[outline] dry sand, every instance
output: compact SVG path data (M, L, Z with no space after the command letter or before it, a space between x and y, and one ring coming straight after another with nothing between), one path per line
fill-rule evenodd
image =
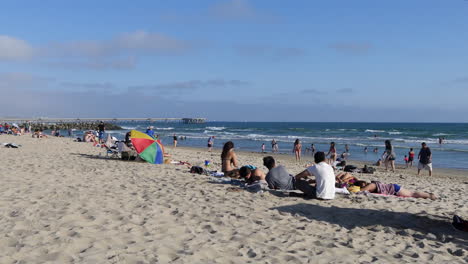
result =
M0 148L1 175L0 182L0 263L372 263L468 263L468 234L453 230L450 224L453 213L468 218L467 198L468 182L468 171L440 170L436 168L434 177L414 176L414 170L399 169L396 173L385 173L380 169L375 175L358 175L366 180L375 179L390 183L398 183L407 188L433 192L441 198L435 201L421 199L355 195L338 197L331 201L306 200L269 192L257 193L228 191L232 185L220 183L207 176L189 174L185 165L156 165L105 158L105 151L87 144L61 138L33 139L28 136L17 137L1 135L0 142L13 142L24 145L18 149ZM187 161L199 166L207 159L214 160L213 169L219 169L219 149L210 154L204 149L176 148L166 147L175 160ZM302 171L306 162L296 163L289 155L277 155L277 160L293 174ZM238 153L241 164L252 164L262 168L262 153Z

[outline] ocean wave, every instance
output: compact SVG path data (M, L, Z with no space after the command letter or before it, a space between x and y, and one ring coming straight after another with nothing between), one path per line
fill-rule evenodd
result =
M403 132L391 131L389 132L388 133L388 134L393 135L398 135L403 134Z
M441 133L437 133L432 135L433 136L444 136L453 135L451 134Z
M206 127L205 129L211 130L218 131L226 129L226 127Z
M128 130L132 130L136 129L136 127L124 126L122 126L122 129Z
M163 128L165 127L158 127L160 128L156 127L155 126L155 130L172 130L176 129L173 127L169 127Z
M372 133L382 133L386 131L382 130L378 130L366 129L365 132Z

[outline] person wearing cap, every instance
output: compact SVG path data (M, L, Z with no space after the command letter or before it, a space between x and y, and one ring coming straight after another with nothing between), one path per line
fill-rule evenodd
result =
M154 133L153 129L154 127L153 126L149 126L147 130L146 129L146 134L154 138Z

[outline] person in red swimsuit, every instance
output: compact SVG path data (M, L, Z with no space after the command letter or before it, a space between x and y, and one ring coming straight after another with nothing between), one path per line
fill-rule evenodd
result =
M410 148L410 150L408 154L408 166L411 167L413 166L413 162L415 154L415 151L414 153L413 148Z

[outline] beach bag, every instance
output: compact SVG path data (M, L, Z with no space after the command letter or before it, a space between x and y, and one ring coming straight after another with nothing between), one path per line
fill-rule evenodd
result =
M205 171L202 167L196 166L192 166L190 170L190 173L203 174L205 173Z
M360 191L360 187L358 186L353 186L355 185L348 187L348 191L352 193L355 193Z
M363 173L373 174L375 172L375 168L371 167L368 167L366 164L362 170L362 174Z
M344 171L347 172L353 172L358 169L357 168L357 167L353 165L347 165L344 167Z

